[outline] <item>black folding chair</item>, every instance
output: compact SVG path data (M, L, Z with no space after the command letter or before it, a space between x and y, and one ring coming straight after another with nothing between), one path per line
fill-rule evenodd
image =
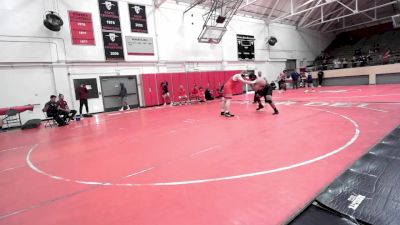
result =
M41 120L44 122L44 126L45 128L49 127L53 128L51 127L56 127L57 125L56 121L55 121L54 117L51 117L47 116L47 113L43 111L43 112L45 119Z

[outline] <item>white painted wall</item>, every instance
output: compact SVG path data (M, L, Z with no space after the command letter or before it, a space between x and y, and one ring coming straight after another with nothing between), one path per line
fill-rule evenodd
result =
M54 83L54 75L51 69L47 67L38 67L34 68L30 67L18 68L14 69L10 68L0 68L1 79L0 86L0 107L13 106L20 106L30 104L36 104L33 113L29 111L21 115L23 122L35 118L44 118L43 114L41 110L44 106L44 104L50 100L50 95L55 94L56 90Z
M76 109L80 105L74 100L73 79L78 78L98 78L102 76L119 75L135 75L144 73L219 70L234 70L249 69L260 70L270 80L274 80L280 71L284 69L286 59L297 59L299 65L313 60L332 40L332 36L308 30L298 30L294 27L278 24L266 25L263 21L246 17L234 17L228 27L228 31L219 45L203 44L197 42L197 38L201 30L203 9L195 8L183 16L183 11L188 5L170 0L165 3L158 9L154 9L152 0L129 0L119 1L120 20L123 36L142 36L154 38L156 56L128 56L125 49L125 63L104 63L104 54L98 6L97 0L58 0L56 5L53 0L13 0L0 3L0 48L4 54L0 54L0 107L37 103L43 104L47 101L50 94L64 93L70 105ZM71 45L68 10L88 12L92 13L92 17L96 42L95 46ZM149 34L130 33L128 2L146 5ZM244 62L237 60L236 34L255 35L255 51L256 57L255 62ZM55 10L59 12L64 21L64 26L60 32L53 32L46 29L42 23L44 12L49 10ZM89 106L92 112L103 112L102 98L93 100L89 100ZM278 44L272 48L265 45L266 39L271 35L278 37ZM26 113L22 114L24 120L33 117L41 118L42 114L39 108L33 114ZM53 66L36 64L45 62L53 62ZM19 91L16 87L25 87L23 91ZM19 67L22 62L30 64ZM28 83L30 88L25 88Z

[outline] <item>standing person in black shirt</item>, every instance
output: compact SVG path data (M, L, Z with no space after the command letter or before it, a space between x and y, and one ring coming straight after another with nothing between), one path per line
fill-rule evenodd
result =
M120 99L121 97L121 102L122 106L120 110L118 111L123 111L125 108L126 106L127 110L131 110L130 109L128 102L127 95L128 97L127 90L122 82L121 84L120 82L120 89L121 87L119 95Z
M168 105L167 104L167 99L166 101L167 97L168 97L170 101L170 105L172 106L173 104L172 99L171 101L169 90L168 83L165 79L165 81L161 83L162 91L162 95L164 102L164 106Z
M318 81L319 87L321 87L323 82L324 77L324 73L321 69L319 72L318 70Z
M78 96L80 103L80 109L79 111L81 116L83 115L82 112L82 107L85 106L87 115L90 116L89 111L88 103L89 93L88 89L87 89L85 84L82 84L77 88L76 92Z

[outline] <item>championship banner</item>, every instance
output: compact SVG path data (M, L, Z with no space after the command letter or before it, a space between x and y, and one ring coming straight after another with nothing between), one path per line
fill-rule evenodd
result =
M130 19L131 27L131 32L142 33L148 33L147 22L146 11L146 7L144 6L133 4L128 4L129 10Z
M103 31L103 40L104 44L105 56L106 60L117 60L119 61L124 60L123 42L122 39L122 33L118 32L111 32Z
M254 60L255 57L254 44L255 39L254 36L244 35L239 35L238 33L237 37L238 51L238 59L241 60Z
M127 54L129 55L148 56L154 56L154 49L153 38L149 37L140 37L126 36L126 42Z
M95 40L93 26L92 17L91 13L74 11L68 11L69 16L71 33L72 43L74 45L95 45Z
M100 15L102 30L117 31L121 31L120 24L118 2L114 1L102 0L98 0L99 6Z

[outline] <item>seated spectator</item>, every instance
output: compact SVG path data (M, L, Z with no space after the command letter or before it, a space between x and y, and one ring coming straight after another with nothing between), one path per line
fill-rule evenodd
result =
M199 89L199 98L200 102L205 102L206 101L205 97L205 93L203 88L201 86Z
M68 114L59 110L59 107L56 101L56 97L55 95L51 95L50 97L50 101L46 103L42 111L45 112L48 117L53 117L59 126L63 126L68 124L67 122L67 118Z
M188 98L186 91L187 90L185 90L183 85L180 85L178 93L178 97L179 103L180 104L184 103L187 104L189 99Z
M383 64L388 64L392 53L391 50L388 50L383 56Z
M199 95L199 90L196 84L195 84L192 91L191 92L191 97L190 95L191 100L193 99L197 101L198 101L200 100Z
M64 95L63 94L59 94L59 101L57 103L59 107L59 110L63 112L67 113L67 118L71 119L69 120L74 120L74 116L76 115L77 111L75 110L70 110L68 104L64 99Z
M352 65L352 67L357 67L357 60L356 56L353 56L352 61L351 59Z
M348 63L346 58L343 58L342 60L342 64L343 68L347 68L348 67Z
M214 100L213 93L212 94L213 91L209 88L211 87L207 87L207 88L205 92L205 98L207 101Z
M334 69L340 69L341 67L341 63L339 59L340 58L336 58L333 62L334 65Z
M360 65L358 66L362 67L367 65L367 56L361 56L359 60L360 60Z

